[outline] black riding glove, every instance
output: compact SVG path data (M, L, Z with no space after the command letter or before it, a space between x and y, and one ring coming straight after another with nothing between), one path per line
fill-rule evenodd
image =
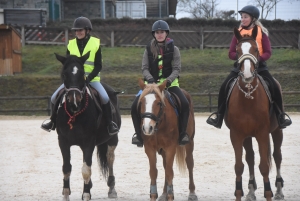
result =
M166 86L166 88L169 88L171 86L171 82L169 81L167 81Z
M155 80L152 78L147 81L149 85L150 84L155 83Z
M88 84L89 86L90 80L89 76L88 75L85 80L87 86Z

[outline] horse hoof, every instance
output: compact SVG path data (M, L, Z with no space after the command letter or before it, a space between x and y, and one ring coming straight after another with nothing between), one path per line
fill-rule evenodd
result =
M167 195L168 194L164 193L158 198L158 201L167 201Z
M256 201L256 196L253 194L248 194L246 197L245 201Z
M284 195L281 193L279 193L277 192L274 197L274 200L280 200L284 201Z
M117 193L114 188L113 188L109 190L108 194L108 198L117 198Z
M83 201L89 201L91 197L89 193L83 193L82 198Z
M188 197L188 201L198 201L198 198L196 194L194 193L190 193Z

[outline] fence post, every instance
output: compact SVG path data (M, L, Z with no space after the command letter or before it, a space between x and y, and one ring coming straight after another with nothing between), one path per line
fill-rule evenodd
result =
M212 110L212 99L210 91L208 94L209 98L209 112L213 111Z
M51 116L52 107L51 100L51 95L48 99L48 110L47 108L48 112L48 116Z
M298 39L298 49L300 49L300 34L299 32Z
M22 47L25 47L25 31L24 24L21 28L21 35L22 43Z
M111 47L114 47L114 30L112 30L111 33Z
M68 28L66 28L65 31L65 44L67 47L69 39L68 38Z
M204 42L203 32L204 34L203 30L203 28L201 25L200 32L200 41L201 39L200 44L200 50L203 50Z

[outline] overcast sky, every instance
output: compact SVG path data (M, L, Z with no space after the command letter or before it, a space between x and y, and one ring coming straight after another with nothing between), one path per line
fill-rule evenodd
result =
M276 9L276 19L281 19L286 21L295 19L300 20L300 1L293 1L292 3L288 0L282 0L277 4ZM224 10L228 11L231 10L235 10L236 12L246 5L250 5L252 1L250 0L218 0L219 3L216 8L218 10ZM178 19L184 17L190 17L190 14L186 13L177 13L176 18ZM275 8L270 14L269 12L267 19L270 20L274 20L275 18ZM238 16L238 20L240 20L240 16Z

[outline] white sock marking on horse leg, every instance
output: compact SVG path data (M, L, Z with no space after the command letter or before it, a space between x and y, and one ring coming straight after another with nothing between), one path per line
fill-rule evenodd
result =
M86 162L84 162L82 168L82 174L84 181L85 184L88 184L90 180L91 176L91 167L86 165Z

